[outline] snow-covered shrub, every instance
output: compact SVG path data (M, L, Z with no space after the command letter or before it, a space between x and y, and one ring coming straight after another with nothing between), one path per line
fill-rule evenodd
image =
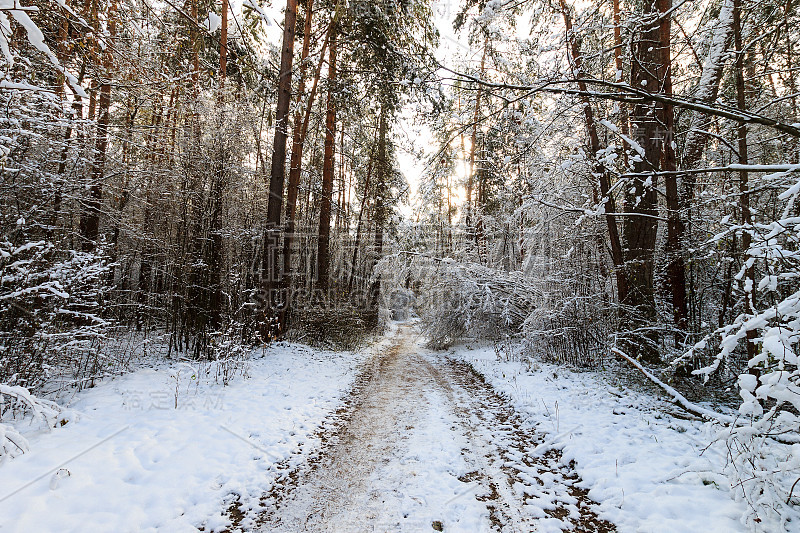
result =
M4 50L7 67L0 76L0 81L30 86L30 91L6 90L0 83L0 102L7 111L0 116L0 172L6 185L0 193L0 382L36 390L47 380L55 376L79 386L89 385L102 368L100 347L110 326L107 316L102 312L109 283L108 263L102 242L98 242L94 252L77 251L83 246L73 224L83 207L80 201L84 194L82 176L86 175L85 143L68 142L63 120L74 117L71 103L50 90L38 90L35 86L53 83L53 67L64 73L54 62L55 58L41 41L41 34L23 11L5 12L24 28L35 53L18 42L22 49ZM75 120L70 129L88 139L87 124ZM67 75L67 84L75 80ZM8 29L8 21L0 23Z
M743 298L751 303L734 320L699 342L682 359L692 358L719 342L715 357L705 366L693 372L707 379L715 373L738 368L748 337L755 343L754 354L739 371L737 383L742 400L739 410L741 423L719 432L729 448L729 463L727 469L736 497L746 499L750 510L743 520L755 531L796 531L800 524L800 453L800 444L800 362L798 355L800 332L800 220L795 207L800 193L800 180L794 180L778 198L784 202L782 215L775 221L735 227L730 231L750 233L752 240L743 264L736 277L741 282ZM747 278L748 269L758 266L755 284ZM772 181L783 180L784 174L776 174L762 179Z
M210 346L213 361L212 366L215 382L226 386L237 376L247 377L249 366L249 357L251 349L244 345L242 338L241 326L233 323L225 330L212 335Z
M8 459L29 451L29 445L26 439L10 425L0 423L0 466Z
M343 350L350 350L359 347L364 341L368 332L374 328L377 323L377 317L375 313L345 302L340 302L332 307L322 306L306 306L292 310L290 321L290 327L287 340L298 341L315 346Z
M443 348L463 338L496 339L517 331L533 309L538 292L520 272L505 272L474 263L460 262L450 259L437 259L418 254L401 253L384 257L376 267L375 274L380 276L382 287L381 292L385 300L407 286L416 295L414 309L419 317L422 329L429 338L429 345L434 348ZM383 303L384 307L390 304L388 300Z
M98 254L72 251L64 255L55 253L51 244L42 241L28 242L17 246L8 241L0 242L0 381L35 388L55 373L67 375L80 386L92 381L101 370L102 362L101 346L111 322L99 315L108 267Z
M0 419L5 419L9 417L15 419L23 418L29 416L42 422L49 427L54 427L60 419L62 409L54 402L33 396L26 388L18 386L10 386L0 384Z
M65 423L61 408L56 404L50 401L34 397L27 389L17 386L11 386L0 384L0 465L7 459L29 451L28 441L11 425L3 423L3 420L14 420L19 421L29 417L32 422L42 424L48 428L56 426L60 422Z
M546 360L578 366L595 367L600 363L608 349L609 329L604 317L609 311L601 307L601 302L587 298L571 298L555 309L543 308L535 310L524 323L523 328L525 351L529 353L535 353Z

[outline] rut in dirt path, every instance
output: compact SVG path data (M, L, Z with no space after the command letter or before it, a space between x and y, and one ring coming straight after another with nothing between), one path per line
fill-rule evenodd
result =
M529 453L537 445L537 438L508 404L469 367L438 355L425 353L410 326L401 326L389 346L370 359L332 433L323 436L325 444L299 469L288 472L265 499L266 510L261 526L263 531L331 531L335 532L394 531L562 531L614 531L613 525L598 519L585 492L575 487L576 476L570 467L560 464L556 451L540 456Z

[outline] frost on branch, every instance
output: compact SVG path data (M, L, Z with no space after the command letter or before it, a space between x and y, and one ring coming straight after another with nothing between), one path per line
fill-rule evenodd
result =
M0 50L6 63L10 66L14 64L16 59L16 52L11 46L14 29L11 24L11 20L23 28L29 44L38 51L45 55L54 68L63 75L77 95L84 97L88 97L77 78L59 63L58 59L45 42L45 38L42 32L29 16L28 12L39 10L34 6L21 6L18 0L0 0ZM28 89L41 90L37 87L32 86Z
M424 298L417 299L417 310L431 347L444 348L464 337L495 339L507 332L518 331L530 314L539 296L539 291L519 272L504 272L475 263L459 262L448 258L442 260L414 253L401 253L384 257L376 267L376 275L381 277L383 295L389 295L407 285L417 294L425 294Z
M35 241L17 245L5 241L0 243L0 363L0 380L9 384L36 388L53 375L73 373L71 377L82 380L77 383L81 387L84 380L92 380L101 370L101 357L100 346L110 325L109 320L101 316L98 309L103 294L108 267L100 254L74 251L62 255L53 253L53 246L45 241ZM19 240L24 239L25 231L20 229ZM74 374L80 368L81 375Z
M53 402L35 397L25 388L17 386L11 386L0 384L0 421L7 419L21 420L28 418L49 428L55 426L61 418L62 409ZM28 441L11 425L0 423L0 465L8 458L12 458L29 450Z
M29 446L27 440L13 428L11 426L0 423L0 466L8 459L29 451Z
M794 216L800 181L787 185L784 172L765 177L764 181L781 182L786 191L779 196L783 213L777 220L738 227L734 231L749 232L753 239L736 279L744 280L747 268L757 265L759 274L755 288L743 282L744 296L752 302L752 312L742 311L731 323L717 330L719 349L715 357L703 368L693 371L707 379L713 374L736 366L734 359L742 353L749 334L755 345L755 353L747 362L747 372L739 375L737 383L742 401L739 408L740 422L720 431L718 437L726 441L729 452L727 473L731 479L735 496L748 502L749 513L743 518L752 529L788 532L800 519L797 507L800 502L800 415L800 367L797 354L800 337L800 256L797 249L800 238L800 217ZM710 338L696 344L695 351L704 349Z

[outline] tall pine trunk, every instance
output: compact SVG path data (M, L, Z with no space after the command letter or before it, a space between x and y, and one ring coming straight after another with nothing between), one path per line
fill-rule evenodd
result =
M386 190L389 167L387 157L388 128L387 119L387 104L381 104L378 138L378 144L375 175L375 200L374 215L375 233L374 244L373 269L382 256L384 243L384 229L388 216L388 209L386 203ZM374 310L378 308L378 299L380 295L380 278L376 277L371 288L371 304Z
M674 112L672 104L664 104L662 110L662 122L665 130L662 141L663 147L661 170L672 173L665 175L665 191L667 210L667 277L670 290L673 309L673 322L676 329L675 341L678 345L686 340L685 335L688 323L688 306L687 302L684 233L685 228L681 214L677 175L674 172L676 168ZM660 21L662 63L664 68L662 91L666 96L672 96L671 67L671 16L664 16ZM667 12L671 6L671 0L659 0L659 13Z
M96 248L99 235L99 225L108 140L108 134L110 119L111 89L111 79L113 67L112 47L107 45L103 53L103 63L104 77L99 83L99 97L97 105L97 118L96 137L93 156L91 162L89 198L85 202L84 208L80 221L80 231L83 251L92 251ZM108 30L110 39L114 38L116 31L116 0L110 4L108 16Z
M289 170L289 181L287 189L286 230L284 235L283 256L283 269L284 275L288 274L291 268L291 247L294 236L298 189L300 181L303 150L306 130L304 130L300 105L305 94L305 90L307 74L307 64L310 51L310 38L312 29L313 9L313 0L307 0L303 33L303 43L301 55L300 74L296 103L297 109L294 116L292 142ZM313 105L313 93L309 98L308 106ZM314 82L314 91L315 93L318 75ZM321 55L324 56L324 49ZM284 281L288 282L288 277Z
M267 213L267 228L264 235L262 262L262 288L266 290L267 306L271 315L274 311L274 307L280 305L278 295L274 294L279 285L281 273L278 265L281 213L283 202L289 105L291 101L291 87L296 18L296 0L287 0L285 15L276 114L276 119L270 177L269 195ZM269 327L264 320L261 327L262 339L276 333L268 331ZM278 330L282 329L282 325L278 324Z
M470 152L469 157L470 164L469 173L467 177L466 192L466 206L465 221L468 232L470 231L472 220L472 200L474 184L476 176L475 167L476 152L478 141L478 128L480 119L481 101L483 91L480 85L477 90L473 115ZM489 44L488 34L484 41L483 51L480 65L479 78L483 79L485 72L485 62Z
M599 180L600 192L602 196L609 239L610 250L615 273L618 301L623 302L627 296L627 281L625 275L622 246L615 218L616 208L616 202L611 192L611 177L608 169L596 159L601 147L592 108L588 96L583 96L582 101L584 112L584 120L587 131L590 151L595 161L595 171ZM575 76L580 80L583 76L582 69L582 56L572 31L572 23L568 7L565 0L560 0L572 61ZM585 81L578 81L579 89L585 94L588 90Z
M224 87L226 76L227 68L228 34L227 36L228 16L228 0L221 0L221 19L220 56L219 65L220 89Z
M320 208L317 257L317 287L324 291L329 288L331 214L335 159L335 143L336 109L335 95L336 87L336 62L337 40L333 38L330 44L328 87L326 107L325 136L323 161L322 190L320 200Z

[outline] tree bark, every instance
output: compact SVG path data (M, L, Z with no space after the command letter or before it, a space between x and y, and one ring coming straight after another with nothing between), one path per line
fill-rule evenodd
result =
M384 241L384 226L387 220L387 207L385 203L386 181L388 172L387 147L388 128L386 104L381 104L378 141L375 175L375 191L376 191L374 212L375 234L374 242L373 269L382 256ZM378 276L371 286L371 304L374 310L378 308L378 301L380 294L380 280Z
M733 0L733 17L734 43L736 54L735 68L737 107L741 110L746 110L745 59L742 35L741 6L741 0ZM752 219L749 199L748 170L740 170L739 175L739 198L740 222L745 228L742 232L742 249L744 253L743 261L747 262L747 252L750 247L752 240L749 227L752 223ZM742 288L744 295L744 309L745 313L752 316L754 312L753 306L755 297L754 266L745 266L745 274L742 280ZM747 135L748 131L746 123L742 121L737 128L738 146L738 162L746 165L749 161ZM750 360L756 355L757 349L756 340L757 332L754 328L747 332L747 355Z
M465 221L468 232L471 226L472 204L472 195L475 177L475 157L478 139L477 135L482 93L482 87L478 87L475 102L471 138L470 157L470 167L466 187L466 208ZM483 79L485 72L485 63L489 42L488 34L484 42L484 46L480 66L480 71L479 78Z
M637 145L638 156L634 158L633 169L638 175L631 178L626 188L625 211L630 214L623 219L623 235L626 275L628 290L622 309L622 327L625 332L624 342L628 351L648 362L654 363L661 362L657 350L657 336L652 327L656 315L654 292L654 255L658 225L657 174L644 175L659 169L664 153L664 103L642 100L636 103L631 112L631 136ZM654 92L661 92L666 74L664 46L660 23L651 20L642 27L634 44L631 71L631 86ZM668 9L671 0L646 0L641 15L644 20L657 18Z
M112 46L106 46L103 57L104 77L99 84L98 115L94 151L91 163L89 197L86 201L80 221L80 231L83 250L89 252L96 250L99 233L99 224L103 183L108 143L108 134L110 119L111 89L111 80L113 65ZM116 33L116 0L114 0L109 7L108 20L109 39L113 39Z
M296 102L298 106L294 116L292 142L289 171L289 181L287 189L286 230L284 234L283 257L283 271L285 276L291 269L291 248L294 237L298 190L300 181L303 150L306 132L302 118L300 105L305 94L305 89L307 74L307 61L310 54L310 38L312 30L313 8L313 0L307 0L304 25L303 45L301 54L300 75ZM317 69L312 92L309 96L307 106L312 107L320 70ZM320 59L320 66L325 53L325 47L328 41L326 37ZM285 283L289 283L289 278L284 278Z
M721 8L716 27L711 37L708 53L704 62L700 80L694 94L694 100L699 103L708 105L716 101L727 56L726 52L730 44L733 33L732 16L733 6L731 0L725 0ZM684 169L691 169L696 168L704 151L708 138L707 131L711 124L712 116L707 114L698 112L692 115L689 128L684 145L683 155L680 166ZM684 189L684 195L688 201L694 196L695 179L693 175L688 175L682 178Z
M377 137L373 142L370 152L365 180L364 191L356 225L356 233L350 268L350 273L348 283L348 292L352 291L352 288L355 275L358 256L358 251L361 241L363 218L366 206L370 193L370 184L373 171L375 146L378 140Z
M686 287L686 274L684 254L684 225L681 214L677 174L666 174L665 179L665 190L667 209L667 276L670 289L673 309L673 323L676 329L675 341L677 345L686 341L685 334L687 328L688 311ZM661 165L661 170L671 172L676 170L674 112L672 104L665 103L662 108L662 118L664 129L662 144L663 151ZM662 56L661 62L664 67L662 92L668 96L672 96L671 67L671 17L667 16L660 19L661 48ZM659 13L667 12L671 6L671 0L659 0Z
M627 284L625 273L622 246L614 214L616 210L616 202L610 192L611 186L611 179L608 169L597 160L597 154L601 148L595 120L588 96L583 96L581 100L584 111L584 119L589 141L589 148L595 162L595 171L599 178L600 192L603 197L606 222L608 231L611 256L614 267L617 289L618 301L623 302L627 296ZM561 8L572 58L572 64L578 79L581 79L582 63L582 56L573 34L573 27L568 7L565 0L560 0ZM581 91L587 91L586 83L580 80L578 84Z
M616 70L615 81L622 82L624 74L622 56L621 22L620 11L620 0L613 0L612 5L613 10L614 32L614 54ZM620 116L620 126L622 134L626 137L629 137L629 121L627 104L619 102ZM626 170L629 168L628 149L622 149L623 165Z
M269 195L267 213L267 228L264 235L262 266L262 282L266 291L268 307L272 308L280 305L280 302L272 299L279 297L274 292L279 285L281 274L278 262L281 214L283 202L289 105L291 101L291 85L296 19L296 0L287 0L285 15L276 114L276 119L270 177ZM262 336L269 335L262 326ZM278 330L282 329L282 325L278 324Z
M222 89L225 83L227 67L227 59L228 37L227 33L228 21L228 0L221 0L221 26L220 49L220 63L219 67L220 71L220 89Z
M198 0L190 0L191 3L190 8L191 13L190 14L193 22L190 26L190 38L192 53L192 72L191 76L193 89L193 95L196 100L198 96L199 70L199 48L197 30L199 24L198 17Z
M330 44L328 87L326 109L325 135L322 182L322 190L320 200L320 208L317 261L317 287L323 291L327 290L329 286L330 254L330 230L333 184L334 178L335 154L336 103L335 99L336 83L336 63L337 41L334 37Z
M714 30L711 35L708 52L702 66L702 71L698 85L694 92L695 101L707 105L712 104L717 98L727 57L726 53L730 45L733 34L732 0L724 0ZM712 116L704 113L696 112L691 117L680 163L681 169L690 170L698 167L709 138L708 131L712 123ZM682 194L678 201L682 210L686 215L686 232L691 238L693 223L693 203L696 185L696 176L690 172L680 176ZM690 276L688 281L687 314L691 316L691 322L696 323L693 266L691 261L689 267ZM723 311L720 316L725 316Z

